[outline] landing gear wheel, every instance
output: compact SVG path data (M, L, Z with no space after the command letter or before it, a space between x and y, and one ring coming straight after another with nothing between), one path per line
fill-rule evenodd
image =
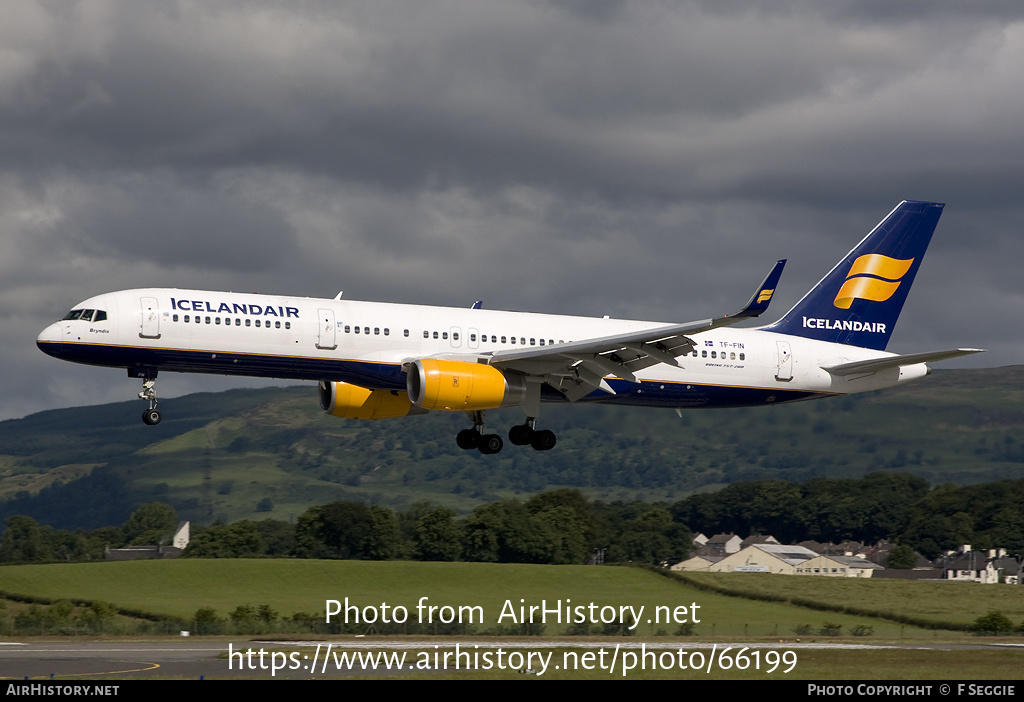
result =
M499 435L495 434L488 434L480 437L480 442L479 449L482 454L495 454L501 451L503 445L503 441Z
M143 370L128 368L129 377L135 375L143 378L143 389L139 394L139 398L149 401L149 408L143 412L142 417L144 423L148 425L157 425L161 420L161 414L156 408L158 402L155 389L155 380L157 371L155 369Z
M456 441L460 449L467 450L477 448L480 446L481 436L479 432L475 429L466 429L461 431L457 434Z
M544 451L552 449L556 443L556 437L553 431L548 430L535 431L531 443L532 448L538 451Z
M508 434L509 441L514 445L523 446L530 445L535 434L534 429L526 424L513 426L509 429Z

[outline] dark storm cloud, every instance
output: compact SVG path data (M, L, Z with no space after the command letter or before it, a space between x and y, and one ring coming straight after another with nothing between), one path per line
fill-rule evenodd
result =
M104 44L80 40L41 58L21 87L31 95L14 126L25 159L139 169L157 163L170 167L283 166L391 188L445 187L500 188L510 183L532 183L571 194L593 191L610 198L800 197L807 185L835 178L833 192L871 181L881 189L925 173L941 179L945 154L934 149L963 113L1003 112L982 75L992 67L984 44L1000 42L1002 25L991 18L940 6L932 15L869 21L869 10L845 26L812 3L751 10L635 2L593 16L542 3L457 3L321 5L301 2L298 7L218 3L135 5L110 15ZM1012 122L993 120L978 141L985 152L1003 148ZM982 76L977 95L953 95L934 84L950 77ZM56 18L58 25L81 19L66 11Z
M145 175L133 174L115 178L94 177L76 186L64 201L65 224L60 228L59 237L65 240L67 255L83 254L128 262L152 261L168 268L190 266L255 274L268 269L295 249L289 228L279 213L259 203L242 200L216 179L194 178L185 183L170 173L150 173Z
M746 117L764 118L786 145L794 121L784 106L811 109L837 87L849 92L847 109L905 77L936 51L929 43L973 36L971 28L952 30L939 21L938 37L912 23L841 29L807 5L801 13L675 11L658 4L634 3L614 14L614 21L597 21L541 4L494 3L352 5L331 13L305 2L293 13L276 7L222 4L134 6L110 16L107 42L99 49L82 40L41 59L23 86L31 95L14 126L33 159L135 167L151 163L218 166L268 164L318 169L340 178L419 187L429 181L496 188L507 182L534 182L576 191L592 188L608 194L702 195L721 186L705 164L706 151L733 145L751 147ZM823 145L832 155L844 155L860 133ZM783 168L797 167L788 151L764 154ZM70 23L79 19L67 11L56 20Z
M1018 3L750 2L507 1L437 2L25 2L8 3L0 34L0 313L9 331L2 348L24 384L9 389L0 416L58 403L132 395L102 376L43 359L30 343L40 326L78 301L103 290L159 285L288 293L462 305L484 296L487 306L681 321L733 310L777 257L791 259L772 312L782 313L903 197L949 202L893 343L902 350L971 344L997 349L964 363L1019 363L1024 346L1008 320L1018 319L1024 149L1019 123L1024 107L1024 11ZM184 376L170 381L182 392L197 385Z

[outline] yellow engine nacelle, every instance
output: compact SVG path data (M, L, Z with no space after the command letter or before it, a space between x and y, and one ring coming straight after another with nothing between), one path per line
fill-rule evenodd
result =
M421 359L412 363L407 373L407 386L408 396L414 405L426 410L469 411L493 409L503 406L520 405L526 398L526 383L522 376L515 374L506 375L494 367L477 363L436 359Z
M321 408L330 415L342 418L368 420L403 417L412 414L424 414L426 410L413 406L406 393L397 391L373 390L343 382L319 381L319 395Z

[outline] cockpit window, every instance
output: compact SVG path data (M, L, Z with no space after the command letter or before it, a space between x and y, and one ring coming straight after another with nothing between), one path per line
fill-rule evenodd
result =
M76 310L72 310L64 316L63 321L76 320L97 322L107 320L107 313L102 310L93 310L89 309L83 310L80 309Z

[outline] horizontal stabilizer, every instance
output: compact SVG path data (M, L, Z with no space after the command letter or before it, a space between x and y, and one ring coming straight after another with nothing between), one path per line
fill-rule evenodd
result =
M833 375L844 376L860 373L871 373L890 368L943 360L983 352L985 349L960 348L950 350L888 356L880 358L851 362L822 368Z

